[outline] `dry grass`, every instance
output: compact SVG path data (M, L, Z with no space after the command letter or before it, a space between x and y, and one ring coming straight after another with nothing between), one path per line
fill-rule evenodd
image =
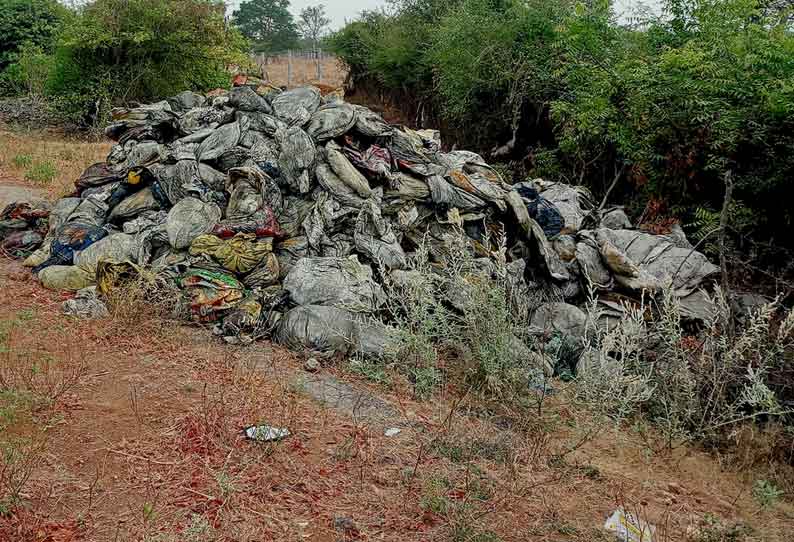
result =
M275 86L286 86L295 87L308 84L320 84L335 88L341 87L344 83L347 76L347 71L341 63L334 57L326 57L321 60L321 69L322 77L318 79L317 74L317 62L313 59L298 57L292 59L293 67L291 84L288 85L288 58L284 55L270 58L267 65L262 65L263 77L271 84Z
M547 402L540 416L533 409L485 404L448 386L431 402L414 402L407 384L398 380L392 390L369 387L396 407L401 434L385 438L382 427L313 401L300 385L300 360L266 343L246 350L222 345L204 330L187 328L160 318L155 312L138 319L119 306L106 321L85 321L60 315L61 295L43 290L10 263L0 263L0 288L9 293L0 309L0 319L24 320L26 334L14 334L14 347L46 350L65 367L79 362L89 368L83 379L46 412L39 410L13 424L13 432L30 436L32 418L41 422L46 448L21 446L12 480L26 480L18 496L27 504L0 520L0 541L138 540L142 541L367 540L479 542L568 540L586 542L612 539L600 529L606 516L620 503L658 525L665 541L703 542L713 540L784 542L792 508L786 503L760 510L750 493L757 474L750 470L743 474L723 469L712 457L689 448L670 455L653 453L630 429L592 422L574 407L565 388ZM293 436L270 446L245 441L241 427L259 422L289 428ZM753 530L739 538L706 538L704 529L715 525L749 525ZM138 296L121 292L115 303L140 307Z
M72 192L74 182L88 165L99 162L104 162L111 146L109 141L94 142L66 139L61 135L42 132L13 132L0 127L0 182L8 184L18 184L31 186L44 190L50 198L57 198Z

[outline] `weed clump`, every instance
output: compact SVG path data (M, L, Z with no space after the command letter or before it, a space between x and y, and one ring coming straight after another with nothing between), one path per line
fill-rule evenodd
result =
M476 258L474 249L461 231L445 239L442 256L433 261L427 240L422 242L404 270L388 273L382 271L387 299L388 319L393 328L392 346L386 357L411 378L417 396L425 397L442 384L453 368L446 364L453 363L469 388L485 394L503 395L512 392L516 386L526 385L533 370L531 353L524 340L527 336L528 310L514 290L517 271L506 262L504 239L499 237L488 257Z

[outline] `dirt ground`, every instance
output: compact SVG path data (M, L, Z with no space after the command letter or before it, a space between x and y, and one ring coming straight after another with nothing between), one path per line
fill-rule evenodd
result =
M264 342L248 347L227 346L212 336L209 329L170 322L134 302L116 308L109 318L90 322L61 314L61 302L70 295L44 290L17 261L0 260L0 444L0 541L30 542L111 541L314 541L365 540L481 542L613 540L602 528L607 515L621 505L656 525L658 541L789 541L794 509L785 499L764 508L753 498L752 487L761 474L753 465L740 469L721 458L687 446L663 452L637 428L595 424L569 401L565 383L538 409L495 405L463 393L450 381L431 401L417 401L403 377L388 370L389 384L376 384L352 373L343 359L328 364L316 375L304 372L302 357ZM256 423L288 428L291 436L266 445L245 440L243 428ZM0 162L0 186L35 186ZM34 138L18 152L36 152ZM386 429L400 429L398 435L386 436ZM87 163L95 152L84 148Z

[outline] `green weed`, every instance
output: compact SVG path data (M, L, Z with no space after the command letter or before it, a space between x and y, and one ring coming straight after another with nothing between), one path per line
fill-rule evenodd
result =
M26 180L42 184L47 184L53 181L56 177L58 173L57 169L53 163L48 161L43 162L38 162L28 169L24 176Z
M20 169L30 167L33 161L32 155L26 154L19 154L13 157L12 161L15 167Z

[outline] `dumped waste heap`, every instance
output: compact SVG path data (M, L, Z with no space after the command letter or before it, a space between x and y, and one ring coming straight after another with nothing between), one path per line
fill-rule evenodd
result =
M4 251L21 256L46 287L76 291L95 286L105 295L121 281L144 272L166 279L186 293L194 320L217 323L216 330L230 341L249 341L266 335L293 348L320 351L352 351L380 355L387 340L385 329L360 316L377 312L383 303L382 276L404 268L412 251L425 242L431 259L444 258L444 244L463 231L477 257L489 258L493 233L503 231L507 241L507 256L536 312L533 325L543 332L576 329L581 311L565 302L581 300L588 280L604 293L617 289L632 295L671 286L695 318L706 309L699 285L718 270L680 236L657 236L634 230L622 210L595 210L585 189L539 180L510 185L475 152L443 150L439 132L388 125L377 113L308 87L285 91L242 86L208 97L188 91L158 103L113 111L114 122L105 131L116 143L105 162L90 166L75 183L75 193L48 207L12 203L0 217ZM620 303L603 300L618 318Z

